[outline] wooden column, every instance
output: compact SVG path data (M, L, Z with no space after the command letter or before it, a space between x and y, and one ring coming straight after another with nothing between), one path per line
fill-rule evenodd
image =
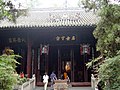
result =
M75 50L71 49L71 81L74 82L74 51Z
M71 69L70 73L71 71L71 81L73 81L73 64L72 66L73 62L72 52L72 48L70 51L70 55L71 65L70 67Z
M60 50L58 48L58 77L60 77L61 73L61 61L60 58L61 60L60 55Z
M46 61L46 64L45 67L46 65L45 70L48 74L48 55L46 53L45 57Z
M34 64L35 68L34 66L35 70L35 74L36 80L36 84L37 86L37 82L39 78L38 79L37 73L38 69L37 64L38 63L37 60L37 48L33 49L35 50L34 53L35 51L34 56Z
M24 70L25 66L25 58L26 60L25 55L25 50L23 49L21 49L21 57L22 55L21 62L21 72L22 70L25 74Z
M88 80L88 73L86 64L87 62L87 54L85 54L83 55L84 59L84 81L87 82Z
M31 54L31 45L32 47L30 40L28 36L27 49L27 74L29 79L31 76L31 71L32 67L31 69L32 65Z

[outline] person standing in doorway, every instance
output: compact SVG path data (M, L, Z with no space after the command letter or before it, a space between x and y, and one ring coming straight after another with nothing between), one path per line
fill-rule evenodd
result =
M54 81L57 80L56 74L53 72L55 71L53 71L50 76L51 82L51 86L53 89Z
M43 77L44 89L45 90L47 90L48 81L49 77L47 74L47 72L45 72L45 75L44 73Z
M63 75L65 80L66 78L67 80L67 75L68 77L66 70Z

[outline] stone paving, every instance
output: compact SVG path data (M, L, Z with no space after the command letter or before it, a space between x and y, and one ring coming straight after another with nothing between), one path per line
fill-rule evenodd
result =
M92 90L91 87L72 87L67 90ZM37 87L33 90L44 90L43 87ZM49 86L47 90L52 90L54 89L51 89Z

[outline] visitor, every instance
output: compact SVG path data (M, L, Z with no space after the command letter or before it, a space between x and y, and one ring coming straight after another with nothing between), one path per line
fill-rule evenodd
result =
M24 73L22 71L20 74L20 78L24 78Z
M53 71L50 76L51 82L51 86L53 89L54 81L57 80L56 74L53 72L55 71Z
M67 79L67 72L64 72L63 77L64 75L64 79Z
M47 74L47 72L45 72L45 75L44 73L43 77L44 89L45 90L47 90L48 81L49 77Z

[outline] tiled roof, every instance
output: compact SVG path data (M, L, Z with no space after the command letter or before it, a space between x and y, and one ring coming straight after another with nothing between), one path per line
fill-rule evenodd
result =
M9 22L5 20L0 22L0 26L1 28L4 27L42 27L57 26L75 26L90 25L95 25L98 21L98 17L92 12L86 12L83 10L70 10L66 9L68 10L50 10L52 11L48 10L32 10L27 13L27 16L22 16L17 19L17 23L16 24L11 22Z

